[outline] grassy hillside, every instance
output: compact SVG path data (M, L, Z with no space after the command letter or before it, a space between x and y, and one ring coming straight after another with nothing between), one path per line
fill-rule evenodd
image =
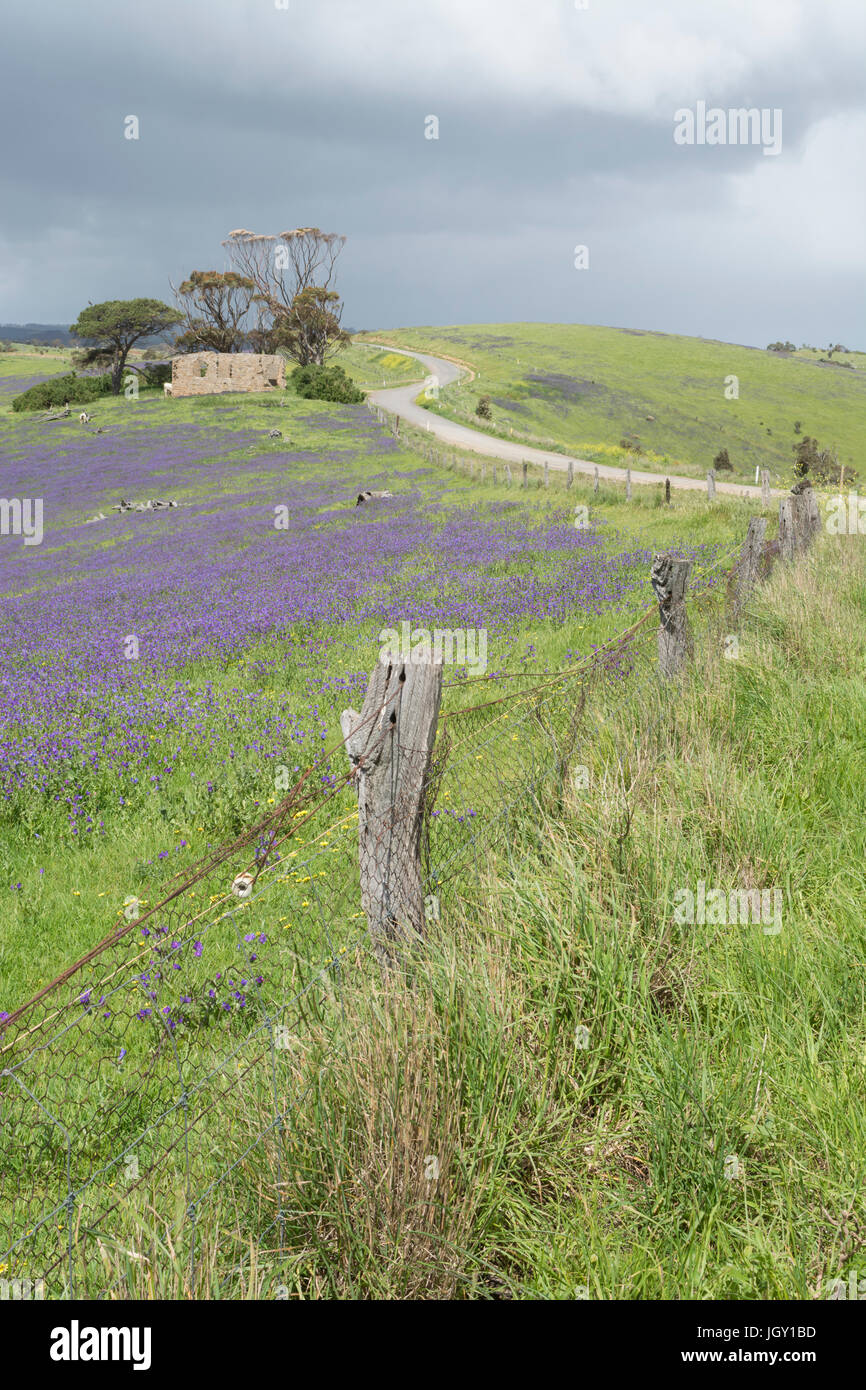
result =
M716 342L644 331L580 325L540 324L487 325L394 330L371 336L411 348L442 352L468 362L479 374L475 381L446 388L434 409L465 422L481 425L473 413L480 394L492 396L494 431L532 443L552 442L575 455L603 461L619 457L623 439L655 466L702 477L720 449L727 448L734 472L723 476L753 481L756 466L770 468L779 482L791 476L794 443L806 433L838 451L839 462L862 472L866 443L866 357L856 353L847 360L861 364L855 369L819 363L820 354L806 351L790 356ZM738 399L725 399L726 377L738 377Z
M332 361L338 365L352 378L361 389L374 389L401 385L424 378L424 369L413 359L388 350L382 350L361 341L356 341L341 350Z
M866 565L861 539L826 539L797 571L779 571L754 601L736 659L725 659L723 642L700 641L694 664L670 701L646 678L624 700L613 690L588 709L576 757L589 766L588 786L516 823L508 851L487 859L478 885L441 931L416 994L401 998L382 1026L360 1031L357 1048L329 1072L313 1116L299 1121L297 1184L307 1214L295 1223L297 1291L315 1286L347 1297L459 1295L573 1299L807 1299L828 1297L832 1281L862 1267L861 1196L866 1175L864 919L866 860L860 791L866 777ZM676 893L706 885L777 885L785 898L778 935L754 925L676 925ZM432 1192L419 1177L418 1151L435 1153L445 1177ZM372 1176L383 1171L401 1178L396 1197L386 1204Z
M864 834L859 794L866 778L866 566L861 537L822 536L811 556L758 591L731 655L720 583L755 505L682 494L663 507L661 489L592 488L590 480L513 489L435 465L359 407L301 400L291 394L99 401L100 436L69 419L50 424L0 411L6 492L45 498L44 543L0 537L0 1019L123 921L125 901L160 902L172 877L265 816L303 769L313 768L307 802L323 814L240 911L221 866L167 912L176 975L148 976L142 940L107 1008L90 1006L122 952L70 982L70 1032L27 1059L25 1078L73 1131L73 1170L125 1182L118 1160L178 1081L177 1055L201 1109L189 1158L161 1132L140 1148L145 1180L100 1218L95 1187L75 1215L86 1245L90 1218L108 1246L90 1251L88 1290L120 1280L148 1296L187 1296L194 1250L198 1296L307 1297L810 1298L856 1266L866 1146L862 1106ZM355 793L343 785L338 712L361 701L385 628L403 622L486 632L488 685L447 671L440 796L429 828L431 863L444 866L441 917L411 989L386 992L367 949L357 890ZM633 654L603 662L583 708L580 680L563 700L578 743L561 742L534 706L510 729L523 690L569 668L653 606L648 565L662 547L693 558L696 660L676 687L658 688L651 625ZM27 1095L9 1090L14 1138L0 1200L0 1231L36 1227L58 1197L59 1151L26 1130ZM725 890L772 889L782 895L781 931L677 922L677 895L702 883ZM272 1077L255 1064L257 1027L299 988L279 1100L292 1110L281 1156L274 1133ZM17 1256L16 1275L65 1242L65 1227L51 1220ZM412 381L415 369L382 349L355 348L354 362ZM517 752L540 765L555 747L558 774L527 786ZM113 514L119 498L172 498L171 511ZM379 508L355 507L361 486L394 491ZM177 1193L209 1194L190 1227ZM157 1008L178 1023L169 1052L152 1017ZM477 704L499 698L490 739ZM419 345L475 356L417 331ZM274 1192L286 1236L274 1250ZM320 978L339 959L339 995Z

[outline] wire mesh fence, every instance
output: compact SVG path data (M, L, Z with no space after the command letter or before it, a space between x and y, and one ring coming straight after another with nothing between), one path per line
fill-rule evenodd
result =
M179 1296L237 1292L265 1251L274 1269L290 1250L304 1196L297 1180L292 1126L299 1107L312 1103L319 1079L337 1053L350 1054L357 1020L346 982L380 981L380 965L359 885L357 774L347 757L345 776L318 780L310 768L274 812L167 886L155 906L128 902L106 939L7 1019L0 1033L0 1116L3 1136L0 1211L0 1271L7 1280L31 1280L50 1298L160 1296L159 1261L170 1264ZM613 704L639 697L662 717L656 662L658 609L651 607L627 629L571 667L542 678L523 671L447 682L419 812L379 827L380 837L419 837L424 914L418 932L446 930L454 903L490 873L490 855L519 855L520 825L555 811L583 786L590 744L606 737L605 719ZM694 620L709 630L723 611L724 571L732 556L722 556L689 600ZM332 767L337 747L320 764Z

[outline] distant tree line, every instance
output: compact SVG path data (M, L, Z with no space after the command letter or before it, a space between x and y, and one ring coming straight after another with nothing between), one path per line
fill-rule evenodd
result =
M335 286L337 261L347 238L309 226L271 236L236 229L224 242L235 267L227 271L194 271L174 290L176 308L150 297L88 305L68 331L78 345L73 354L74 367L106 375L111 394L120 394L125 371L150 372L149 385L157 381L154 372L128 360L134 344L180 329L170 346L174 354L201 351L279 353L295 361L299 367L323 370L329 357L351 339L341 324L343 305ZM317 392L327 399L350 400L358 394L350 381L326 374L295 383L307 393ZM85 387L80 380L69 399L81 399L95 387ZM161 353L151 349L145 355L151 361ZM68 390L76 377L64 378Z
M781 352L793 353L797 351L795 343L789 341L778 341L768 345L766 351ZM829 345L825 350L827 357L831 357L835 354L847 354L851 350L839 343ZM801 347L803 351L817 352L819 350L813 346L804 343Z

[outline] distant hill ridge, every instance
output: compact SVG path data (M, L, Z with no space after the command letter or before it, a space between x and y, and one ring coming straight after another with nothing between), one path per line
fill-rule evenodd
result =
M59 344L66 348L77 342L70 333L68 324L63 325L36 323L17 324L13 323L0 324L0 340L31 344L39 346L53 346ZM141 339L137 346L155 345L164 341L157 337Z

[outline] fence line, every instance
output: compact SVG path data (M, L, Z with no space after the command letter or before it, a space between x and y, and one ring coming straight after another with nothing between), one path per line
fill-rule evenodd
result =
M686 643L671 662L671 630L680 634L687 604L695 620L719 611L720 598L739 621L754 585L776 560L795 559L815 536L815 498L797 496L780 503L780 540L767 543L755 518L722 590L689 594L687 563L672 554L655 560L658 631L651 630L652 607L591 654L528 688L437 714L442 665L421 680L387 684L377 667L361 715L350 718L343 740L309 767L276 810L201 861L144 914L122 925L11 1015L0 1032L0 1110L4 1131L0 1209L0 1262L41 1281L54 1297L130 1295L152 1287L158 1242L145 1240L141 1206L147 1203L184 1255L184 1291L195 1295L204 1263L236 1271L268 1232L279 1231L276 1264L291 1251L291 1120L336 1056L345 1056L355 1023L345 989L349 975L374 989L382 967L392 973L441 920L444 903L472 878L481 883L491 853L515 854L525 808L557 804L592 715L593 691L630 681L656 693L688 656ZM314 777L341 752L348 757L345 774L313 796ZM359 805L359 780L379 775L381 788L373 805ZM379 940L375 926L403 920L412 930ZM530 673L504 672L493 679L509 681ZM709 568L728 566L732 551ZM389 764L389 743L400 753Z
M431 463L444 468L460 469L482 484L488 482L484 458L492 457L490 480L495 487L499 482L497 465L503 466L505 486L513 486L514 480L510 464L491 456L478 455L470 451L468 458L464 458L456 446L434 445L430 433L375 404L367 398L367 409L393 437ZM764 468L761 472L761 507L767 511L771 505L771 471ZM624 486L626 501L631 501L633 496L631 466L625 464L623 480L605 479L607 486ZM535 486L547 488L550 484L550 466L548 462L531 465L540 473ZM706 472L706 496L709 503L715 502L717 475L714 468ZM575 480L574 460L568 458L566 468L554 471L563 472L566 489L571 489ZM671 480L668 475L663 482L640 484L649 487L664 487L665 505L671 505ZM523 460L520 487L527 488L529 463ZM599 469L595 464L593 476L593 493L598 494L600 487ZM545 441L534 441L528 437L524 441L529 448L546 449ZM748 488L754 486L743 481L743 498L751 500ZM555 451L556 441L550 439L548 452ZM690 496L700 496L698 487L689 490ZM500 437L492 434L485 436L494 439Z

